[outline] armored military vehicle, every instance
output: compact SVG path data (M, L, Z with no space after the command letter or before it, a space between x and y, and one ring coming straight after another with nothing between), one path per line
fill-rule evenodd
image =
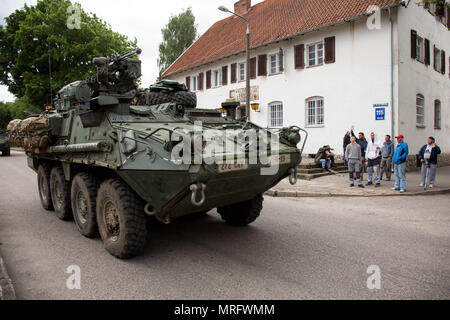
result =
M0 130L0 151L2 156L10 156L10 145L8 137L6 133L1 128Z
M263 207L263 193L288 176L292 183L296 183L296 168L301 161L301 152L297 147L301 139L301 129L296 127L285 128L275 135L245 120L235 120L236 103L224 103L225 115L221 111L197 108L195 95L187 91L184 85L172 82L161 82L144 91L139 91L136 81L141 75L141 62L135 56L141 53L139 49L117 58L96 58L92 61L98 71L95 77L69 84L60 90L51 109L36 117L10 123L8 129L16 144L25 149L30 167L37 172L38 189L42 206L48 210L54 210L57 217L63 220L74 219L81 235L91 238L100 235L108 252L122 260L137 255L145 246L148 232L146 220L150 217L166 224L181 216L207 212L215 208L227 223L234 226L246 226L257 219ZM199 130L210 130L221 136L231 148L223 152L218 148L206 158L202 161L203 150L215 144L198 134ZM250 163L250 154L257 149L270 160L265 163ZM242 137L251 130L255 131L256 143ZM269 175L262 174L262 170L278 167L277 171Z

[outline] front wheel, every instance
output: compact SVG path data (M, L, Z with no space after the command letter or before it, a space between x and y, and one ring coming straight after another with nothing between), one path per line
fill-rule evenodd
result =
M227 206L218 208L218 211L224 221L233 226L246 226L252 223L259 217L263 207L263 203L264 199L262 193L251 200Z
M100 187L97 197L97 204L96 208L97 216L98 228L106 250L112 255L121 259L126 259L134 257L142 251L145 246L147 237L146 218L144 211L144 206L142 201L135 192L119 179L112 179L104 182Z

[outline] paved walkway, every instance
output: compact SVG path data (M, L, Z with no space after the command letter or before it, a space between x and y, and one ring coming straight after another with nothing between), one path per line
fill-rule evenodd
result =
M438 168L435 189L426 189L419 187L420 181L420 171L407 173L407 180L408 184L406 193L402 194L396 191L391 190L394 185L394 174L391 181L382 181L380 189L373 186L367 186L363 189L357 187L349 188L349 179L348 174L344 174L322 177L311 181L299 180L296 186L292 186L287 179L283 181L265 194L269 196L288 197L346 197L366 197L389 196L404 196L427 195L450 193L450 167ZM364 176L364 184L367 184L367 173Z

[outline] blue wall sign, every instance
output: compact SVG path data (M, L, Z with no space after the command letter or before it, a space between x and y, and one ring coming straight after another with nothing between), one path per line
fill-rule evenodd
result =
M386 109L384 108L377 108L375 109L376 121L384 121L386 116Z

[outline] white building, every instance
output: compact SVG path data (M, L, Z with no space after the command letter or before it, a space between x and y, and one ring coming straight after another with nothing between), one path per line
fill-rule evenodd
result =
M430 5L425 8L416 4L420 0L413 0L407 5L397 0L349 0L345 1L337 0L267 0L252 7L249 0L241 0L235 4L235 11L245 16L250 22L251 40L251 71L252 101L261 104L258 111L251 111L251 121L268 128L296 125L307 129L310 136L305 153L315 153L319 147L329 143L341 152L344 133L353 125L367 135L373 131L382 136L404 134L412 152L416 154L428 136L434 136L445 153L450 151L450 58L449 9ZM237 17L231 16L216 23L203 35L164 73L164 77L186 83L191 90L197 92L199 108L218 108L227 99L233 98L245 102L245 23ZM382 9L371 16L365 12L373 12L373 8L369 9L374 2Z

